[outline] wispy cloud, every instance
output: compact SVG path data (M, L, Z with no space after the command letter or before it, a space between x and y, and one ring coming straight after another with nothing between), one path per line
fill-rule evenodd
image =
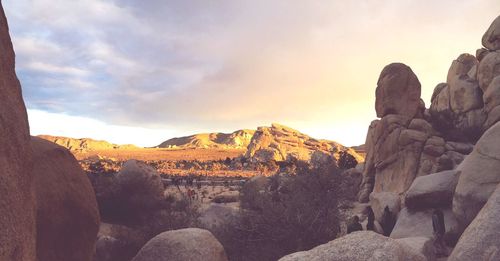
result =
M427 102L435 85L444 80L451 61L462 52L473 52L480 47L481 34L500 12L500 3L496 0L460 1L400 1L390 0L342 1L263 1L241 1L79 0L3 0L17 55L17 66L28 108L37 110L91 118L112 124L156 128L174 127L185 130L228 130L265 124L275 121L299 125L293 127L308 129L313 135L353 143L363 142L365 136L350 137L353 128L364 128L374 116L374 89L379 72L385 64L395 61L407 62L418 75L423 85L423 97Z

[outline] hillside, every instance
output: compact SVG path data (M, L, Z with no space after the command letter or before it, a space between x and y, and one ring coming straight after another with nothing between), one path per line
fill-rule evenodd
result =
M168 140L157 146L160 148L179 148L183 149L190 148L217 148L226 149L230 148L234 149L239 148L246 148L250 142L255 132L254 130L238 130L231 133L205 133L182 137L174 138Z
M96 140L88 138L79 138L81 139L73 138L56 136L44 135L39 135L38 137L55 143L68 149L73 152L77 152L81 153L91 151L105 150L124 149L133 149L138 147L132 145L119 145L110 143L106 141L100 140Z

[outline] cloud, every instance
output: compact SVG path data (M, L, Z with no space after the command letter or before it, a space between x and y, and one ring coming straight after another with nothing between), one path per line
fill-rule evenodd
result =
M17 56L17 69L29 109L90 118L116 125L162 128L174 126L179 129L195 131L203 129L228 131L238 128L250 128L272 122L291 123L322 137L362 144L365 136L349 137L350 129L366 126L374 117L374 90L380 69L389 62L400 61L410 64L422 82L424 99L428 102L435 84L444 81L450 62L463 52L473 52L480 47L481 35L500 10L500 4L497 0L459 1L396 1L392 0L338 1L263 1L218 1L102 0L4 0L3 4L7 13Z

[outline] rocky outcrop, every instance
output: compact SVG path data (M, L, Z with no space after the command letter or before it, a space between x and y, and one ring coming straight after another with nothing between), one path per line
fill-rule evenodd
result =
M22 97L20 84L15 73L15 56L9 34L9 30L3 8L0 2L0 95L1 99L0 106L0 213L0 260L11 260L16 261L35 260L35 248L35 207L32 186L32 155L30 141L28 121L25 107Z
M100 221L98 209L94 191L89 180L74 157L67 149L48 141L32 136L32 144L34 156L34 181L36 200L37 222L37 257L39 261L89 260L92 258Z
M500 123L498 123L485 132L476 145L473 152L458 166L457 170L461 171L460 177L454 194L453 203L453 210L457 217L462 227L465 228L474 218L481 209L495 189L500 180L500 174L498 170L500 169L500 148L498 136L500 138Z
M300 160L320 164L325 163L333 159L338 159L341 151L346 151L351 155L360 163L365 160L352 149L343 146L333 141L319 140L310 137L295 130L285 126L273 123L271 127L259 127L255 133L248 147L245 157L256 162L283 161Z
M196 261L228 261L223 247L215 237L209 231L195 228L186 228L188 229L183 229L164 232L151 239L139 252L133 259L133 261L183 261L187 260Z
M468 142L475 142L482 132L482 126L486 116L482 110L483 104L482 91L477 80L476 74L479 61L473 55L467 54L462 54L453 62L449 70L446 83L439 84L435 89L431 101L431 105L429 111L433 125L438 130L449 140Z
M411 69L411 68L401 63L394 63L386 66L382 71L377 83L376 96L376 104L375 104L377 116L381 118L390 114L394 114L403 115L412 118L423 112L422 103L420 98L421 92L421 86L418 79Z
M493 51L498 50L500 50L500 16L498 16L493 22L485 33L482 38L482 44L488 49Z
M374 213L375 220L382 224L382 217L384 213L384 208L388 207L391 213L396 217L401 208L401 201L399 195L395 193L389 192L380 192L378 193L374 192L370 194L370 204Z
M169 139L157 146L163 148L219 148L223 149L234 148L246 149L250 142L256 130L239 130L232 133L209 133L197 134L189 136Z
M408 237L410 238L405 238L397 239L398 242L403 243L414 249L417 253L421 253L422 255L426 257L427 261L432 261L436 260L436 253L435 255L436 250L433 243L433 239L426 237Z
M414 247L408 245L404 242L385 237L376 233L367 231L355 232L322 245L316 247L308 251L298 252L283 257L278 261L300 261L304 260L313 261L333 260L340 261L365 260L381 261L392 260L428 260L425 255Z
M392 238L422 237L433 238L433 232L432 217L433 209L429 209L421 211L415 211L405 208L401 210L395 226L390 236ZM451 209L442 209L444 214L446 231L445 236L445 240L451 244L459 237L458 230L458 224Z
M500 186L498 186L479 213L463 233L448 260L452 261L485 260L500 260L500 241L498 240L500 237L500 219L498 218L500 215Z
M406 193L405 198L405 204L408 208L416 210L430 208L435 208L451 206L455 189L459 178L460 171L454 170L450 170L416 178L411 186Z
M64 147L73 152L77 152L81 153L85 152L102 150L125 149L132 149L137 147L133 145L119 145L110 143L106 141L99 140L95 140L88 138L84 138L78 139L65 137L45 135L39 135L38 137L55 143L59 145Z

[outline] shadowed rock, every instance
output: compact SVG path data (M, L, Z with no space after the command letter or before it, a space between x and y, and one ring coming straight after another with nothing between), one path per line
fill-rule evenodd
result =
M482 42L483 46L490 50L500 50L500 16L498 16L492 23L488 29L485 33L482 38Z
M0 260L19 261L26 261L35 260L35 210L32 185L32 155L30 141L28 121L25 107L22 97L20 84L15 73L15 56L4 11L0 2L0 133L0 243Z
M422 209L442 207L446 207L452 205L453 195L458 181L459 173L461 172L454 170L450 170L416 178L407 192L405 196L405 204L408 208L417 210Z

